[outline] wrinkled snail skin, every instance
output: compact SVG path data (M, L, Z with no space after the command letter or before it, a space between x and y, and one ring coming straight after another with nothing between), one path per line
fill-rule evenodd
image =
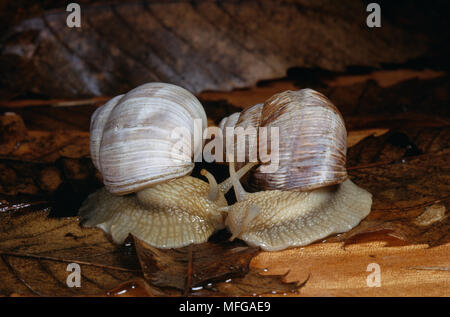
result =
M343 118L337 108L322 94L311 89L304 89L297 91L287 91L274 95L262 104L258 104L223 119L219 125L225 137L227 127L239 127L246 128L250 126L255 128L267 127L270 132L270 127L279 127L279 169L273 173L263 173L260 166L250 173L247 186L253 191L272 189L305 191L341 183L347 179L346 162L346 142L347 134ZM266 142L261 142L259 152L266 153ZM235 152L238 145L235 138Z
M228 205L224 196L232 187L231 177L218 185L214 176L205 170L201 170L201 174L208 179L209 184L200 179L189 176L182 177L141 190L134 194L122 196L115 195L107 191L104 187L91 194L85 201L80 209L80 215L84 227L99 227L112 237L113 241L119 244L123 243L129 234L132 234L141 240L153 246L160 248L176 248L186 246L192 243L204 243L217 230L224 228L225 212L218 210ZM252 167L248 165L236 172L237 177L241 177Z
M194 131L194 120L199 118L205 128L207 123L204 109L196 97L186 90L174 85L162 83L150 83L138 87L123 95L115 97L94 112L91 118L91 130L90 147L92 160L102 175L105 187L91 194L85 201L80 209L83 226L98 227L110 234L114 242L122 243L130 233L147 243L159 248L175 248L206 241L213 232L224 227L223 213L217 209L227 205L224 195L231 187L231 182L227 181L218 185L212 175L205 171L201 172L208 180L209 184L200 179L189 176L194 166L193 153L202 149L203 143L195 144L192 153L173 153L174 147L181 142L186 143L190 149ZM172 136L175 128L183 128L190 132L191 139Z
M270 190L253 193L248 193L244 191L236 176L233 185L238 198L238 202L230 206L218 209L227 212L226 225L235 238L243 240L251 246L260 247L266 251L275 251L298 246L304 246L333 234L346 232L353 228L370 213L373 195L356 185L349 179L340 184L305 192L292 191ZM230 174L233 174L234 166L230 163Z
M112 194L103 188L90 195L81 208L80 215L83 220L83 225L87 227L99 227L111 236L114 242L122 244L130 233L150 245L160 248L178 248L194 243L204 243L217 230L224 228L224 220L223 213L218 211L219 207L228 206L222 192L217 193L214 201L209 199L211 189L207 182L190 176L186 176L147 188L131 195L119 196Z

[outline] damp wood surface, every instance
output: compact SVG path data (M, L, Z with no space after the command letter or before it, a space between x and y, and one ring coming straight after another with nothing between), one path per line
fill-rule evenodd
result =
M448 215L450 204L450 147L449 76L444 72L435 71L397 70L368 73L364 75L327 77L318 84L289 78L265 82L252 88L223 92L207 91L198 95L206 110L210 124L217 124L222 117L264 100L278 92L310 87L325 93L342 112L348 129L348 169L351 180L375 195L371 214L350 232L328 238L308 246L276 252L257 252L242 245L212 245L232 259L237 254L243 263L236 261L239 270L221 267L204 259L207 246L183 250L176 253L160 253L132 243L136 248L113 246L100 229L81 229L75 216L77 209L88 193L101 186L100 177L90 162L88 144L89 115L110 96L93 99L77 99L1 101L0 162L1 175L0 186L0 222L3 229L0 235L0 295L37 296L41 295L80 296L124 294L119 285L126 285L129 296L227 295L310 296L450 296L450 223ZM65 288L66 266L69 261L79 262L84 273L84 289L78 290ZM372 271L366 271L372 262L380 267L380 287L369 287ZM202 164L223 179L227 176L226 167ZM155 276L154 267L164 267L171 262L176 270L162 270ZM201 268L208 277L190 276L197 269ZM217 293L205 287L211 279ZM169 284L164 280L168 275L174 277ZM253 293L250 284L260 285ZM260 276L278 277L264 281ZM244 273L247 260L250 271Z

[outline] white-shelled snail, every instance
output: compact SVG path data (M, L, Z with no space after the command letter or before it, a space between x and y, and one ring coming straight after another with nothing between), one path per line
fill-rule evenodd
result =
M115 242L122 243L130 233L149 244L161 248L181 247L193 243L205 242L213 232L224 227L223 214L217 208L228 205L223 194L231 188L230 180L218 185L207 171L202 172L209 180L209 184L197 178L189 176L194 166L193 155L196 148L190 153L174 153L174 146L179 142L192 142L192 138L182 139L173 137L173 131L181 127L187 129L193 139L193 127L195 119L201 119L203 126L206 126L206 115L202 106L195 96L183 88L174 85L161 83L150 83L138 87L125 94L114 98L96 110L91 119L91 154L94 164L102 174L105 187L90 195L79 210L85 227L97 226L110 234ZM194 146L202 148L202 142L196 145L194 141Z

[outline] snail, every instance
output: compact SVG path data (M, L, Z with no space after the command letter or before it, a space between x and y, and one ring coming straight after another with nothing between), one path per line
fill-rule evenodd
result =
M258 146L258 153L270 153L271 157L278 159L278 169L274 172L267 173L262 169L268 164L263 164L249 174L248 186L254 191L270 189L305 191L341 183L347 179L346 162L346 142L347 134L343 118L337 108L322 94L311 89L303 89L298 91L286 91L273 96L263 103L252 106L239 113L235 113L225 118L220 122L219 127L223 132L225 144L231 143L231 149L236 153L239 146L245 148L243 142L248 142L248 139L226 140L226 129L230 127L237 128L262 128L278 128L279 134L279 141L278 148L271 149L266 141L261 142L261 131L257 130ZM254 161L248 158L253 146L249 143L250 148L245 157L245 162ZM278 151L279 155L275 155L274 151ZM227 146L223 152L227 153Z
M209 184L197 178L189 176L181 177L140 190L136 194L121 196L112 194L104 187L89 195L81 207L79 214L83 220L83 227L99 227L111 236L113 241L118 244L123 244L129 234L133 235L148 244L160 248L176 248L206 242L211 235L216 231L224 228L224 213L218 209L227 205L224 195L232 187L231 178L219 184L215 180L214 176L205 170L200 173L208 179ZM245 166L235 174L242 175L250 168Z
M237 201L234 205L218 208L228 214L224 223L232 234L232 239L240 238L252 246L257 246L267 251L274 251L292 247L306 245L335 233L348 232L370 213L373 198L370 193L354 184L348 177L346 169L346 142L347 134L343 118L337 108L323 95L311 89L303 89L298 91L286 91L273 96L263 103L251 107L240 113L235 113L221 121L218 127L224 131L229 127L258 127L277 127L279 131L279 143L278 148L264 142L253 144L247 139L239 139L233 136L231 147L232 153L227 154L231 177ZM240 176L235 173L234 154L241 145L249 146L249 151L245 154L246 168L248 169L261 163L257 168L252 170L247 185L254 192L250 193L245 191L239 180ZM274 153L279 165L278 170L266 174L262 168L268 163L252 161L249 156L254 147L260 152L279 152ZM257 139L261 138L262 129L257 130Z
M219 208L219 210L227 213L225 224L232 234L231 240L239 238L251 246L258 247L266 251L276 251L298 246L304 246L333 234L349 231L371 212L372 197L370 193L354 184L351 180L347 179L342 183L302 192L298 191L268 190L251 193L246 193L239 180L242 175L235 172L233 159L229 159L230 174L237 201L235 204ZM248 170L257 163L246 163L243 169Z
M206 127L206 115L202 106L195 96L183 88L174 85L162 83L149 83L138 87L123 95L115 97L95 111L91 118L90 152L94 165L102 174L105 187L89 195L80 208L80 214L84 227L99 227L109 234L116 243L122 244L130 233L148 244L161 248L175 248L206 241L213 232L224 227L224 216L218 209L227 205L224 195L232 186L231 178L218 185L213 176L204 169L201 174L208 179L209 183L189 175L194 167L193 154L197 150L202 148L203 144L194 144L194 151L174 152L174 146L180 143L190 146L194 130L194 119L200 119L202 124ZM172 136L174 130L181 127L189 131L190 137L181 138ZM238 174L245 174L246 169L242 169Z

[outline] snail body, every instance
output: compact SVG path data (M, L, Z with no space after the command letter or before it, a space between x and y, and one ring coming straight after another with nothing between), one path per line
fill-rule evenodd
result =
M106 233L110 234L114 242L122 244L130 233L150 245L160 248L173 248L185 246L194 243L206 242L209 237L217 230L224 228L224 221L222 213L217 211L219 207L228 206L223 193L217 192L217 196L213 200L209 197L211 190L210 185L202 180L189 176L185 176L141 190L134 195L119 196L113 194L102 188L89 196L80 210L80 214L85 220L83 225L87 227L97 226L103 229Z
M232 234L232 239L239 238L252 246L259 247L267 251L275 251L298 246L304 246L333 234L349 231L371 212L372 197L370 193L356 185L348 179L338 185L328 186L306 192L294 191L269 190L252 193L247 193L243 188L234 172L234 163L230 163L230 171L237 200L236 204L218 209L227 212L225 223Z

